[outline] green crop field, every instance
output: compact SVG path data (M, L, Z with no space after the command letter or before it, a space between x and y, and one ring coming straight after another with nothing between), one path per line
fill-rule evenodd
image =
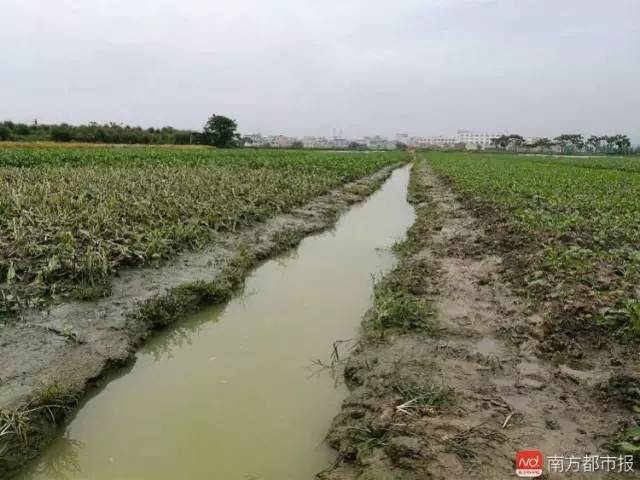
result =
M299 205L335 187L402 160L401 153L351 153L255 150L218 150L198 148L82 148L11 148L0 149L0 314L14 312L28 304L39 304L55 296L77 295L89 297L104 293L112 274L121 267L143 265L155 259L165 259L186 248L196 248L213 239L217 232L230 231L247 226Z
M579 157L559 156L555 157L543 156L529 156L523 155L522 157L544 164L563 164L581 168L614 170L634 172L640 172L640 157L636 156L620 157L601 157L589 156Z
M640 158L570 158L452 153L428 153L427 158L436 173L449 180L454 189L485 223L485 227L493 234L494 243L506 252L506 267L515 270L514 279L530 297L550 307L551 319L547 326L550 332L588 331L613 333L622 340L638 339L640 333Z

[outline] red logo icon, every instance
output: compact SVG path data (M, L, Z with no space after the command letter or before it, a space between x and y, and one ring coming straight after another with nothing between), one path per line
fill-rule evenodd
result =
M538 477L542 475L543 471L543 457L541 452L537 450L522 450L517 453L515 459L516 475L520 477Z

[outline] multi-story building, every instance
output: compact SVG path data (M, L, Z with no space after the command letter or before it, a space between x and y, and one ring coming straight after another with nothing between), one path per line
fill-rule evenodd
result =
M394 140L390 140L380 135L363 137L355 142L373 150L391 150L397 148L397 144L401 143L411 147L422 148L465 148L471 150L493 148L492 139L509 134L505 132L473 132L465 130L460 130L453 136L411 136L406 133L397 133ZM296 142L301 141L304 148L332 149L347 149L353 140L336 136L330 137L305 136L300 139L283 135L267 136L256 133L245 136L248 146L259 147L270 146L276 148L289 148ZM525 142L532 143L539 138L537 137L526 137Z
M392 150L396 148L396 144L386 138L377 135L372 137L364 137L363 142L369 149L378 150Z
M493 146L491 142L492 139L508 134L505 132L482 133L463 130L458 130L458 131L455 137L455 144L464 144L466 149L485 149Z
M409 134L405 133L397 133L395 137L396 141L396 142L406 144L404 145L409 145L410 141Z
M342 149L347 148L350 142L348 139L335 137L331 140L332 148Z
M328 149L334 147L334 139L329 139L326 137L305 136L301 139L302 145L303 143L304 148L311 148Z
M416 146L423 147L450 148L452 148L457 142L455 137L441 136L429 136L427 137L416 137L420 140L416 144Z
M320 139L319 137L309 136L304 136L301 140L304 148L322 148L320 145Z
M291 146L297 139L283 135L277 135L275 136L271 136L267 137L267 142L269 146L276 148L286 148Z

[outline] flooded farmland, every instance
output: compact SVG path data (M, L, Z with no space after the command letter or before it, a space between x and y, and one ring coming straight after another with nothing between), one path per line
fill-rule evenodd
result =
M310 479L333 461L334 454L323 440L347 390L312 361L319 359L328 363L333 341L357 338L360 321L370 304L373 284L372 275L382 274L395 264L390 246L403 236L415 216L412 208L406 201L409 166L395 171L379 191L341 217L334 230L305 239L293 253L264 263L247 279L245 292L225 305L205 310L155 335L138 354L133 368L116 376L82 405L64 430L37 461L18 477L23 480L109 478L204 478L284 480Z

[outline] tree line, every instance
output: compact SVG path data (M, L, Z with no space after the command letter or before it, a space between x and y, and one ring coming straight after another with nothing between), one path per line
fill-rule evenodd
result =
M502 150L525 151L537 151L546 152L555 150L564 153L592 153L615 154L629 154L633 152L629 136L621 134L597 136L598 135L592 135L586 138L579 134L562 134L552 139L544 137L530 142L520 135L516 134L502 135L491 140L492 146Z
M202 131L186 130L177 129L169 126L158 128L145 128L114 123L100 124L94 122L84 125L71 125L66 123L56 124L40 124L36 121L31 125L9 121L0 122L0 141L41 141L119 144L174 144L178 145L191 144L197 144L210 145L222 148L242 146L243 142L237 131L237 124L233 119L220 115L213 114L207 121Z
M137 126L122 125L114 123L100 124L93 122L83 125L70 125L65 123L57 124L39 124L35 122L31 125L9 121L0 122L0 141L43 141L130 144L185 144L196 143L202 133L193 131L177 129L169 126L158 128L144 128Z

